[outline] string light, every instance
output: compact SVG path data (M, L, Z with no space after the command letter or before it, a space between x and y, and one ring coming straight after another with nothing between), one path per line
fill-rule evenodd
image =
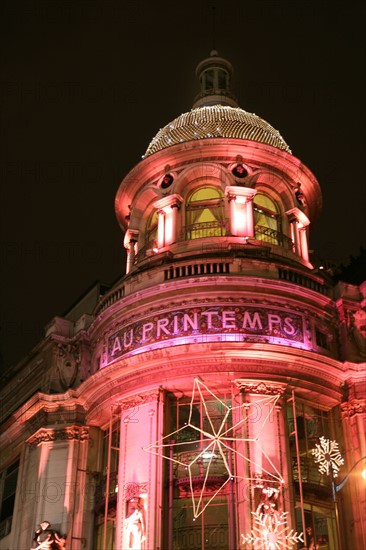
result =
M194 379L188 422L184 426L162 438L150 445L143 447L145 451L150 452L184 467L188 470L194 517L198 518L211 502L226 485L230 481L235 478L256 481L257 477L239 476L235 475L228 457L229 452L240 458L265 474L267 483L284 484L283 478L261 445L261 434L275 407L280 395L263 396L254 403L247 403L233 407L229 406L212 392L207 386L198 379ZM211 471L212 471L218 458L226 471L226 477L216 490L214 489L207 501L203 501ZM273 471L270 471L249 458L238 450L237 443L250 442L260 450L261 460L264 456ZM262 411L267 411L259 428L255 438L236 437L235 433L248 422L252 422L257 418L258 408ZM204 430L195 425L193 419L194 407L199 399L207 422ZM210 414L210 410L207 399L212 403L212 397L224 413L219 424ZM204 470L201 491L195 490L195 472L198 462L202 464ZM164 449L179 449L179 446L184 446L185 450L190 445L194 448L188 452L176 453L173 457L164 455ZM178 441L186 429L195 431L191 440ZM227 427L227 421L235 410L235 417L240 419L231 427ZM202 445L200 450L195 449L197 444ZM200 435L200 440L194 437Z

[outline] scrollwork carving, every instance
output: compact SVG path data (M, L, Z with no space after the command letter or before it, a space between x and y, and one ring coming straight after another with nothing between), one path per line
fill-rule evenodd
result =
M123 411L138 407L138 406L153 402L157 399L159 395L159 391L156 390L142 394L136 395L119 402L120 411L123 412Z
M130 500L132 498L140 497L140 495L149 493L148 492L149 484L148 482L129 482L125 484L124 489L124 496L126 501Z
M282 395L286 389L280 385L276 385L264 382L251 382L247 380L237 379L234 381L237 386L242 392L247 393L266 395Z
M28 439L26 443L30 446L36 446L43 442L60 441L69 441L73 440L84 441L89 439L89 430L87 427L71 426L63 429L55 430L57 429L46 429L42 428Z

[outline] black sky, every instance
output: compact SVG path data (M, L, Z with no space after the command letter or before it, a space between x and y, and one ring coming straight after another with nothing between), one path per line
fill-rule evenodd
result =
M174 2L94 0L1 0L1 207L1 345L4 369L20 359L43 335L43 328L53 316L61 314L96 280L111 282L123 273L122 236L114 216L114 197L121 179L139 160L158 129L189 108L198 89L194 74L196 64L208 55L213 46L212 5L216 13L215 46L235 67L234 88L241 107L262 117L278 129L295 154L315 173L323 191L323 215L311 232L311 245L320 257L346 261L350 253L356 256L366 239L364 162L365 152L365 64L363 3L319 0L194 1Z

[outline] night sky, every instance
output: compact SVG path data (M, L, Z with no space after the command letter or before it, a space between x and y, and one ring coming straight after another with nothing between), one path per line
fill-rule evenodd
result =
M43 337L45 325L56 315L62 315L94 281L112 282L124 273L123 237L114 215L114 197L121 180L140 159L157 130L190 108L199 87L194 75L195 67L214 47L235 66L233 88L241 107L264 118L280 131L295 156L299 157L317 177L323 192L323 215L311 232L311 246L319 257L347 261L350 254L356 256L365 244L365 63L363 2L256 0L251 2L244 0L163 2L131 0L28 0L1 0L1 225L1 346L4 369L17 362ZM215 4L215 31L212 24L212 8Z

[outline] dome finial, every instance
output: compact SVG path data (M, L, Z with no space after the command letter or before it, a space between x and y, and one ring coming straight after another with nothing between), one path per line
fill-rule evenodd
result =
M210 56L199 63L196 69L196 75L199 79L201 90L194 101L193 108L214 105L221 105L234 107L238 107L236 100L230 88L230 83L233 72L233 68L230 62L220 56L215 48L210 52Z
M217 56L219 54L216 51L216 18L215 7L213 4L212 9L212 44L213 48L210 55L212 56L213 52L215 52Z

